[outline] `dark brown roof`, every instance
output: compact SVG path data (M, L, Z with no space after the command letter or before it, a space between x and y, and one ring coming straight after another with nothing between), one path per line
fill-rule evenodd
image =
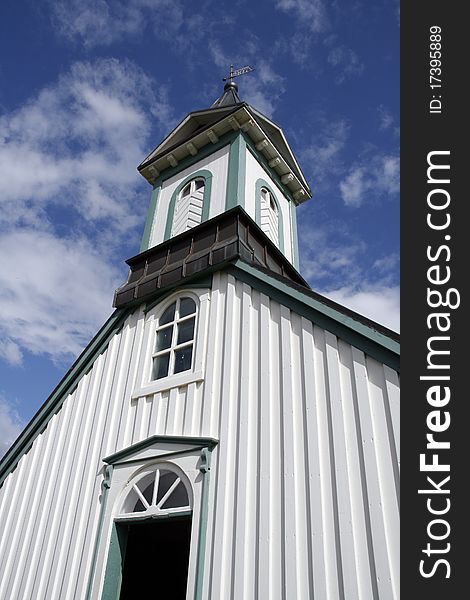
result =
M241 100L238 94L238 86L233 82L229 82L225 84L223 94L212 104L211 108L216 108L229 106L239 104Z
M120 308L146 300L158 291L176 286L194 277L214 270L229 262L241 259L255 266L263 267L270 272L309 290L308 284L286 258L242 208L238 206L223 213L128 260L130 270L128 281L115 292L114 307Z

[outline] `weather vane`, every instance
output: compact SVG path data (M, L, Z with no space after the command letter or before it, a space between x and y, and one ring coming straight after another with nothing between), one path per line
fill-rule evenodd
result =
M228 77L224 77L222 81L228 81L232 84L233 79L238 76L249 73L255 70L254 69L254 68L248 65L242 68L240 68L235 70L233 69L233 65L230 65L230 73Z

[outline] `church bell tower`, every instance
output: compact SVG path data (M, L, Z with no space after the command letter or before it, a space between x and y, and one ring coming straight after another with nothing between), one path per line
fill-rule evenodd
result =
M311 197L311 192L297 161L280 127L239 97L237 84L230 77L221 95L210 108L191 112L147 157L137 169L153 187L151 202L140 251L147 250L194 227L236 207L241 207L294 267L298 269L298 250L296 216L296 206Z

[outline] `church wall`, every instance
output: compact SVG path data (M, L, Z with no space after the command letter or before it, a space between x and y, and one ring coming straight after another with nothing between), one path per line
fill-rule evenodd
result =
M225 297L223 320L218 315L214 359L206 379L213 381L212 396L219 399L212 419L218 426L217 462L211 476L213 510L207 555L206 598L381 598L398 598L398 412L398 380L397 373L257 291L225 274L215 280L214 293ZM222 340L229 341L223 353Z
M212 172L212 183L209 218L221 213L225 210L226 193L229 149L230 144L228 144L217 151L164 181L161 188L159 195L152 228L149 247L155 246L164 241L165 230L170 201L173 193L178 186L185 178L202 169Z
M30 451L22 457L16 468L6 479L0 491L0 509L0 570L1 574L0 599L24 598L45 599L85 599L99 517L104 465L102 458L154 434L201 436L203 431L202 384L197 382L139 398L130 399L138 384L138 370L140 353L144 345L144 314L139 309L125 323L121 332L115 335L107 349L96 361L92 369L82 377L77 388L64 402L61 409L49 422L43 433L37 437Z
M27 549L22 562L16 559L6 566L2 565L4 587L0 589L0 598L84 598L86 578L98 519L103 464L101 458L114 450L119 431L122 408L121 398L128 388L129 356L139 332L135 316L126 323L122 332L113 338L108 348L96 361L91 371L82 378L76 390L67 398L59 412L52 418L44 432L36 439L31 449L20 461L16 469L5 481L11 486L10 503L14 490L22 494L31 479L38 504L36 511L29 510L3 529L10 558ZM36 470L35 459L42 446L50 459L42 461L42 468ZM29 538L15 540L15 535L22 528L29 533ZM26 495L26 503L32 499Z
M155 434L218 437L210 475L208 523L204 578L204 598L280 598L398 598L398 512L396 483L398 472L398 380L397 373L233 277L223 273L214 275L206 333L207 355L201 380L132 399L145 358L145 315L140 309L131 315L70 396L5 481L0 493L0 571L4 574L0 598L85 599L99 519L104 457ZM103 568L98 564L97 579L102 582Z

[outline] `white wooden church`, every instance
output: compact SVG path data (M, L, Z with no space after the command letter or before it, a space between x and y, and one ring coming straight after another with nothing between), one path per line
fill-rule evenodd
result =
M137 168L153 188L140 254L128 260L129 280L115 292L114 311L0 463L0 600L109 600L149 598L200 600L357 600L398 599L399 562L398 491L399 464L398 339L395 333L315 293L299 273L296 208L311 197L311 190L280 127L241 99L233 79L229 79L220 98L208 109L191 112Z

